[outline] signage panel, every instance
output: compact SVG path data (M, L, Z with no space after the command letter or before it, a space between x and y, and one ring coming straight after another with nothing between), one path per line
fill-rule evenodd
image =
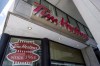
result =
M76 39L77 39L83 42L88 40L88 36L86 34L80 31L78 28L78 27L75 27L73 25L69 24L68 20L65 21L63 17L62 18L59 22L58 19L52 15L51 15L50 10L43 5L42 5L36 2L34 2L34 4L37 7L33 9L33 13L31 17L33 19L37 20L37 21L41 21L41 24L43 22L44 24L49 25L51 28L53 24L52 23L54 23L55 24L55 26L53 26L54 29L56 26L58 31L62 31L63 32L64 31L64 33L69 34L69 36L71 36L75 38L76 37ZM64 30L63 29L62 30L59 30L60 28L65 28ZM37 16L37 13L39 16ZM58 26L60 26L59 28ZM36 17L38 17L36 18ZM40 19L40 18L42 18ZM48 22L46 23L46 22ZM49 23L49 22L51 22ZM36 17L35 17L36 16ZM44 19L44 20L43 19ZM48 23L48 24L47 24ZM51 24L50 24L51 23ZM52 24L52 25L51 24Z
M31 65L33 61L34 62L35 62L39 60L40 58L40 56L39 55L34 53L34 51L36 51L40 49L40 46L39 45L34 43L33 41L28 41L20 40L17 42L15 42L10 45L10 49L11 48L16 51L12 53L10 53L7 55L7 59L13 62L13 65Z
M9 44L8 42L8 47L5 49L7 49L5 54L5 58L4 58L2 66L38 66L36 65L41 66L41 53L42 55L41 50L41 46L40 48L41 44L41 40L39 39L26 38L28 37L24 38L26 37L12 37L10 40Z

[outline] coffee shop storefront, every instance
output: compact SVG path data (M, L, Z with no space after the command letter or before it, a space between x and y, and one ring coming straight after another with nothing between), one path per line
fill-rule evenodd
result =
M56 33L56 32L49 30L43 27L41 27L28 21L23 19L16 15L11 13L8 14L7 24L5 24L6 28L5 27L4 32L1 38L1 46L0 51L1 55L0 56L1 60L1 65L4 66L51 66L49 65L54 66L85 66L85 63L80 49L74 48L74 46L79 47L76 44L81 45L81 43L76 41L77 40L72 40L61 35ZM86 46L82 44L82 48ZM74 44L70 44L71 43L72 43ZM70 45L74 45L72 46ZM16 21L13 21L14 20Z
M4 66L85 66L85 64L81 51L78 49L73 48L63 44L50 40L46 38L40 39L42 38L34 38L26 37L18 36L14 36L6 34L3 34L2 38L4 38L4 40L2 40L2 43L7 43L2 46L7 48L2 48L2 52L1 50L2 56L1 65ZM7 41L8 42L3 42L3 41Z
M50 14L50 10L44 6L39 4L36 1L35 3L34 2L35 6L36 7L32 7L32 11L30 19L25 18L19 15L9 12L7 18L6 17L6 22L3 34L2 35L0 43L0 65L3 66L85 66L85 61L82 53L81 50L82 49L88 46L86 44L85 42L89 40L88 36L84 33L80 31L77 27L75 27L68 22L68 21L63 19L63 18L58 19Z

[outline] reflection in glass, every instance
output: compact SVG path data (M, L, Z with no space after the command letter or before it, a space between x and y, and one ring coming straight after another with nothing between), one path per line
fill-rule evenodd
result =
M80 64L83 64L83 66L84 66L84 62L82 56L81 52L79 51L81 50L76 49L63 45L59 43L53 42L51 40L50 45L50 50L51 62L51 66L76 66L80 65L81 66ZM71 63L68 63L69 62ZM78 65L78 63L79 63L79 64Z
M82 24L78 23L78 24L80 31L86 34L86 32Z
M15 64L14 65L13 61L9 60L7 57L8 54L13 53L17 53L17 51L14 49L12 49L16 46L10 46L14 44L13 43L15 44L15 42L17 42L19 40L29 41L28 42L34 41L34 43L39 45L40 47L41 45L41 41L40 40L28 39L15 38L11 38L10 43L9 41L9 46L8 46L4 60L2 66L41 66L41 46L40 49L35 51L35 49L33 52L33 49L31 53L34 54L36 54L40 56L39 60L38 60L34 62L34 60L32 63L26 62L23 64L19 64L23 62L18 62ZM13 57L16 58L20 56L10 56L13 58ZM21 57L25 59L26 56L27 55L22 55L25 57ZM24 43L23 47L26 48L27 48L27 45L26 47ZM30 50L28 51L25 52L25 50L24 50L25 54L26 54L26 52L28 52L28 54ZM18 52L19 54L24 53L22 52ZM19 46L18 46L16 47L21 47ZM31 57L36 57L34 56L33 56ZM30 58L26 59L29 60L29 59ZM29 46L31 49L30 45ZM27 42L26 44L28 44ZM23 42L22 41L22 43L23 43ZM30 43L29 42L29 44L30 44ZM16 45L17 45L18 44L16 44Z
M62 18L63 17L66 22L67 18L67 15L58 9L56 9L57 11L57 17Z
M85 27L85 29L89 37L93 38L92 34L91 33L88 28Z
M26 2L31 5L33 5L34 2L36 2L40 3L40 0L23 0Z
M77 27L76 21L70 17L68 17L71 25L75 27Z

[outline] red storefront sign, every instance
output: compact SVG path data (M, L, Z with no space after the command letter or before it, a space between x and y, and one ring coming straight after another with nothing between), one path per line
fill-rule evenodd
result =
M10 52L7 56L7 59L13 62L13 65L30 65L33 63L31 62L35 62L39 60L40 58L40 56L39 55L34 53L34 51L36 51L40 49L40 46L36 44L33 42L27 41L23 41L21 40L12 44L11 48L15 50L15 52L11 53Z
M60 21L59 23L58 20L58 19L53 16L51 16L50 11L49 9L42 5L36 2L34 2L34 5L38 6L33 10L33 12L35 15L39 12L40 12L39 16L46 19L47 20L49 20L53 23L57 25L61 25L61 27L65 27L68 31L72 33L82 37L84 40L88 40L88 36L82 32L76 27L75 27L68 23L68 20L65 21L63 17ZM40 11L41 9L41 13Z
M19 50L23 51L21 50L26 51L35 51L39 49L40 49L39 45L35 44L36 43L29 41L31 42L23 41L19 40L20 41L13 43L15 44L12 44L14 50L15 48L18 53Z
M36 54L30 53L11 53L6 56L11 60L14 61L14 64L19 63L25 63L32 64L32 60L33 62L38 61L36 60L40 57Z

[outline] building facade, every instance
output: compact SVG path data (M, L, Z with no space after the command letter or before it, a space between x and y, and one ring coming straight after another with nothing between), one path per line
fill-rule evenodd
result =
M84 21L84 20L81 15L81 17L79 17L80 14L77 9L74 10L78 13L76 15L80 18L78 19L74 16L73 15L73 10L71 14L70 11L68 13L64 10L60 8L62 8L60 5L60 0L56 2L55 0L54 2L51 0L15 0L11 7L10 11L7 16L3 33L1 38L0 51L0 58L3 58L0 60L0 64L3 66L100 66L98 59L99 56L97 57L94 51L95 50L97 49L97 44L89 29ZM70 4L74 5L73 1L75 0L71 1L70 0ZM67 8L70 10L71 10L71 8Z

